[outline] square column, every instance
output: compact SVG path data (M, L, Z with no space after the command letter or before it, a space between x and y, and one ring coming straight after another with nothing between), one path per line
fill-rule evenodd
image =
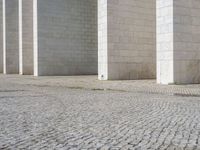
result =
M19 4L18 5L18 0L3 0L3 22L4 20L3 26L4 38L3 36L4 43L3 41L4 49L3 47L4 55L4 73L7 74L18 74L19 72L19 24L18 26L19 22L18 8Z
M34 0L34 8L33 10L34 18L34 74L36 76L51 75L90 75L97 74L97 61L98 57L97 40L97 0Z
M175 0L177 1L171 0L157 0L157 65L157 75L158 79L157 82L163 84L185 84L200 83L200 20L200 1L194 0Z
M172 83L174 82L174 55L173 53L174 49L173 45L174 37L173 33L174 29L173 18L173 0L157 0L157 82L165 84Z
M19 41L19 57L20 62L19 66L20 70L20 74L25 75L33 75L33 0L19 0Z
M132 79L152 79L156 78L156 4L155 0L98 0L98 36L99 62L98 60L99 68L99 80L116 80L123 79L127 80Z

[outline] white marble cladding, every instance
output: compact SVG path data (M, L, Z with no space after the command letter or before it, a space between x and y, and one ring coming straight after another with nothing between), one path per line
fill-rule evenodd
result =
M158 83L169 84L175 84L200 83L200 1L196 0L175 0L177 1L169 0L157 0L157 9L158 13L157 18L157 34L158 44L157 48L158 52Z
M108 48L108 42L107 25L107 1L109 0L98 0L98 77L100 80L104 79L108 79L108 52L107 54Z
M37 0L34 5L34 14L37 15L37 25L34 26L35 38L37 43L34 43L34 56L38 58L34 60L34 73L36 76L41 75L88 75L97 74L98 49L97 46L97 1L93 0ZM38 37L35 37L36 33Z
M19 25L20 43L19 49L20 53L20 62L19 66L20 70L20 74L28 75L32 75L33 73L33 0L19 0Z
M166 84L167 83L173 83L174 81L174 67L173 62L174 64L174 60L173 49L174 51L173 44L173 0L157 0L157 26L156 24L157 30L157 82Z
M3 46L4 58L4 73L7 74L18 74L19 72L19 26L19 19L18 0L3 0L3 41L4 48Z
M99 0L99 57L99 79L105 80L109 79L113 80L118 79L149 79L156 78L156 13L156 4L155 0Z
M0 73L3 73L3 0L0 0Z

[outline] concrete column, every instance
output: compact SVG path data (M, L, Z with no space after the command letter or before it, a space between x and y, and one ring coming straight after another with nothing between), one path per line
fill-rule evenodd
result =
M107 12L108 14L107 5L107 0L98 0L98 73L99 79L108 79L108 52L107 54L108 46L108 27L107 23L108 21L108 17Z
M20 74L28 75L32 75L33 73L33 0L19 0L19 30L20 40L19 51L20 57L19 55L20 61Z
M196 83L200 83L200 1L194 0L175 0L177 1L171 0L157 0L157 61L157 68L158 83L167 84L181 84Z
M156 4L155 0L98 0L98 24L99 40L98 44L99 50L99 79L102 80L133 79L149 79L156 78L156 13Z
M174 64L173 58L174 60L173 49L173 23L173 0L157 0L157 79L158 83L173 83L174 81L174 67L173 62Z
M4 1L0 0L0 73L3 73L3 2Z
M34 0L34 75L38 76L43 75L84 75L97 74L97 61L98 57L97 40L97 1L93 0Z
M4 43L3 41L4 49L3 47L4 55L4 73L7 74L15 74L19 73L19 30L18 26L19 21L18 8L18 0L3 0L3 17L4 23L3 27L4 37Z

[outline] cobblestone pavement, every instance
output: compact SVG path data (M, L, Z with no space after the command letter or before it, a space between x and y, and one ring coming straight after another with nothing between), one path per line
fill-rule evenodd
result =
M178 94L174 95L159 93L150 93L144 90L138 91L111 90L91 89L86 89L78 87L71 87L48 84L43 84L41 80L30 78L14 77L7 77L0 75L0 149L36 149L87 150L91 149L106 150L144 150L148 149L153 150L171 150L175 149L180 150L200 150L200 97L197 92L195 95ZM195 85L190 87L196 89Z

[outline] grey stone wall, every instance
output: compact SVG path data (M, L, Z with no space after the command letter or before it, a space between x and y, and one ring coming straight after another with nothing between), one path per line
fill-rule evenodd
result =
M200 1L198 0L178 0L174 1L174 68L174 82L177 83L200 83Z
M4 1L0 0L0 73L3 73L3 2Z
M32 75L33 73L33 0L19 0L20 6L19 14L20 14L20 35L20 74Z
M99 0L99 17L98 15L99 20L98 25L99 23L99 79L105 80L110 79L143 79L156 78L156 0Z
M18 0L3 0L4 6L4 28L4 68L4 73L11 74L15 74L19 73L19 19Z
M82 75L97 74L97 61L98 57L97 40L97 1L93 0L37 0L34 4L34 14L38 13L37 14L37 18L34 22L34 53L37 58L34 59L34 73L37 77L37 75ZM37 24L35 24L37 20Z

